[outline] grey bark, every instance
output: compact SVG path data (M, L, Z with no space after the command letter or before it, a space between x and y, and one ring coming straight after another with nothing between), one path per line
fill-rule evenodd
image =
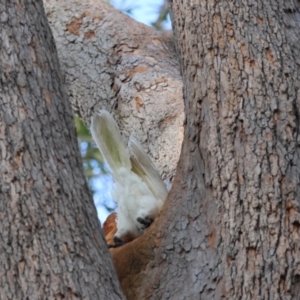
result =
M293 3L281 0L269 3L262 1L194 1L172 0L171 6L183 73L186 119L184 143L176 177L171 192L159 217L144 235L128 244L112 251L113 257L123 289L129 299L298 299L300 289L299 216L299 88L300 59L298 15ZM76 160L77 150L67 157L62 151L56 156L51 152L61 148L52 142L40 150L39 143L31 147L30 153L18 159L18 140L30 145L31 132L21 135L9 111L5 117L11 122L1 132L6 134L12 130L12 141L6 144L1 141L1 153L13 153L8 172L1 172L13 188L4 185L2 194L12 201L1 210L7 229L0 232L9 232L10 224L14 234L20 226L24 234L2 245L14 245L19 248L40 243L48 256L31 256L29 261L31 269L16 255L24 250L11 254L13 247L1 249L2 272L7 273L0 277L13 283L7 287L16 286L14 274L27 270L19 285L30 280L30 272L36 265L34 259L47 263L52 280L65 279L52 261L65 255L58 239L57 246L45 239L53 232L49 228L60 220L57 213L53 213L54 223L43 217L48 210L38 211L10 196L29 191L31 201L41 194L41 186L53 198L54 208L48 205L44 197L38 202L41 207L60 212L62 200L69 204L63 207L63 216L79 203L69 195L78 194L68 186L76 187L81 182L79 173L66 167L66 159ZM51 117L55 108L61 113L64 107L54 96L53 100L56 105L46 109L49 98L46 93L43 110L41 104L31 109L20 105L13 109L11 114L29 115L22 124L25 129L30 116L41 120L41 132L49 135L49 129L43 122L50 118L53 129L64 121ZM44 158L44 152L52 154L53 160L42 160L50 173L41 165L41 172L37 174L35 166L23 174L22 189L17 186L19 161L26 163L31 159ZM76 143L64 130L69 127L60 126L52 135L60 134L61 144ZM55 228L55 235L68 234L66 228L77 228L72 222L67 226L62 220ZM52 172L61 179L60 194L49 184ZM90 228L81 239L91 250L94 246L89 238L91 234ZM30 239L29 229L41 233L39 240ZM24 92L22 78L13 74L21 87L18 92ZM33 219L34 227L27 228L26 218ZM80 206L76 211L76 217L89 206ZM59 87L60 77L58 73L53 85ZM97 268L99 261L95 256L96 265L86 265L90 268ZM10 207L13 215L6 215L6 207ZM75 255L71 258L76 262L83 256ZM57 161L57 173L50 168ZM4 234L1 238L9 239L12 234ZM14 263L11 271L11 264L3 265L12 259ZM33 181L26 182L26 176L32 177ZM49 59L44 67L52 67ZM61 171L67 169L70 178ZM28 67L25 60L20 67ZM43 227L41 220L50 225ZM4 105L14 105L12 100ZM39 156L30 154L39 151ZM58 265L68 270L66 265Z
M183 135L183 118L182 83L179 71L178 59L174 50L172 38L169 34L158 32L133 20L114 9L104 1L74 0L62 1L49 0L44 1L48 19L56 41L59 57L65 77L68 91L74 111L89 125L91 116L100 109L105 109L111 112L115 117L125 138L132 134L141 142L152 158L166 182L172 181L180 153Z
M168 276L175 278L177 272L184 278L184 287L190 286L190 292L182 294L187 298L197 293L203 299L219 299L221 295L228 299L298 299L295 290L299 289L300 260L299 245L299 197L300 161L299 157L300 61L300 47L295 37L300 34L299 24L290 21L296 8L293 1L277 1L266 5L264 1L209 2L199 3L174 0L171 4L175 31L182 59L185 103L187 117L186 136L184 146L187 156L182 156L182 163L188 179L181 187L186 186L187 194L183 193L181 203L185 209L173 224L174 228L184 225L180 220L185 214L190 222L176 232L183 237L177 244L177 268ZM200 217L187 209L198 202ZM195 241L200 234L206 237L199 246ZM168 241L176 242L178 235L173 238L171 233ZM211 206L216 209L208 219ZM197 230L196 223L202 224Z
M186 118L185 133L180 161L170 194L159 218L145 235L122 249L113 251L115 265L120 266L119 257L123 255L136 269L129 274L124 264L116 269L128 299L299 299L300 281L300 216L299 212L300 162L299 134L300 86L299 2L293 1L214 1L196 1L172 0L170 3L183 73L184 95ZM138 249L144 256L135 254L134 249Z
M83 172L73 121L73 116L64 87L54 42L43 8L42 1L6 1L0 0L0 76L0 175L0 299L123 299L112 262L104 240L96 212Z

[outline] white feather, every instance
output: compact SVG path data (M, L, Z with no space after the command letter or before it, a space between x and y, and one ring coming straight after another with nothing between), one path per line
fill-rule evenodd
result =
M165 200L167 196L168 192L164 183L158 171L151 161L149 157L143 148L135 138L131 136L129 140L128 145L130 152L130 157L132 166L132 170L142 178L147 184L154 195L158 201L160 201L162 205Z
M151 161L142 147L135 139L131 138L129 142L132 157L130 157L127 147L123 144L121 135L117 125L112 116L106 111L100 111L99 114L93 117L91 127L91 133L105 161L108 165L113 175L115 183L112 195L117 203L117 228L116 237L121 238L129 233L135 237L142 235L144 226L136 220L139 218L145 219L149 218L154 219L157 215L167 195L167 191L161 178Z
M123 142L119 129L115 121L108 111L101 110L99 114L95 115L92 119L91 126L91 133L103 157L114 177L117 173L118 170L122 167L129 169L131 169L131 165L129 153L127 148Z
M160 207L160 201L157 200L145 182L137 175L130 170L123 168L118 171L118 175L114 186L113 197L118 204L117 211L117 215L122 217L117 217L117 226L118 230L115 236L121 237L123 236L124 228L126 228L125 232L130 232L135 238L143 233L143 225L137 221L137 217L144 219L147 217L154 219L158 214Z

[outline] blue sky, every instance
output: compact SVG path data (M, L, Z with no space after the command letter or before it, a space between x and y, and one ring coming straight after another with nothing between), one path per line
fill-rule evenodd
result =
M130 14L129 15L136 20L140 22L148 25L151 26L151 23L156 21L160 8L164 2L163 0L150 0L152 1L146 0L141 1L127 0L111 0L110 3L116 8L124 12L129 9L130 10ZM171 28L171 23L169 17L168 20L164 25L165 29L170 30Z

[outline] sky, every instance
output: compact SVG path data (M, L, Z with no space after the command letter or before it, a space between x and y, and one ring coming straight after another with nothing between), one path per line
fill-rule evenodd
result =
M145 0L141 1L127 0L111 0L110 3L116 8L122 11L122 12L126 12L127 10L131 10L130 11L129 15L134 19L140 22L148 25L151 26L151 23L155 22L157 18L160 8L164 2L164 0ZM171 22L169 17L167 22L165 22L164 26L166 30L170 30L171 28Z
M110 3L116 8L126 13L138 21L147 25L151 26L151 23L155 22L157 18L160 8L164 1L162 0L145 0L141 1L127 0L111 0ZM102 225L110 213L106 208L106 206L113 210L116 206L111 196L111 191L113 187L113 180L111 175L101 175L92 181L93 189L97 191L94 194L94 200L97 210L98 216ZM169 17L168 20L164 23L164 27L167 31L171 29L171 22Z

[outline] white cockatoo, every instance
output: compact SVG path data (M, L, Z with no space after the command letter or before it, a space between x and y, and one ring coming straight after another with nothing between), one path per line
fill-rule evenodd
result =
M117 231L114 238L115 243L119 245L122 244L122 237L130 235L134 238L140 236L143 232L152 222L157 215L167 196L167 190L157 170L140 144L132 137L130 137L127 148L124 144L118 127L115 121L109 112L102 110L92 118L91 129L92 136L98 147L114 178L114 187L112 195L117 204Z

